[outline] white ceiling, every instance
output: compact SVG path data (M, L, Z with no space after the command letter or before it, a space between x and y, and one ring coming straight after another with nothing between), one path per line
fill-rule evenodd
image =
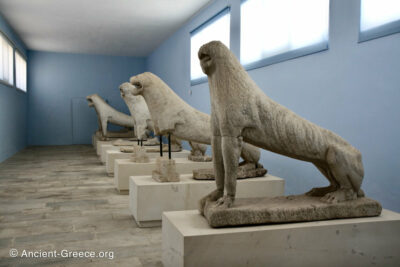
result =
M212 0L0 0L0 9L1 13L23 40L29 49L46 51L95 54L135 56L146 56L203 7Z

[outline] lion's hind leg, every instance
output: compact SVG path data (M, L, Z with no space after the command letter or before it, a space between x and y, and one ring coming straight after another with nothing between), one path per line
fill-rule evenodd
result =
M306 195L311 196L320 197L324 196L328 193L332 192L338 189L338 185L337 183L330 172L328 167L324 164L320 163L313 163L323 175L327 178L330 183L330 185L325 187L316 187L307 192Z
M360 188L363 177L361 158L358 151L350 147L332 145L334 146L329 147L326 158L330 172L338 185L338 189L325 195L321 200L330 203L336 203L356 199L358 195L362 195Z

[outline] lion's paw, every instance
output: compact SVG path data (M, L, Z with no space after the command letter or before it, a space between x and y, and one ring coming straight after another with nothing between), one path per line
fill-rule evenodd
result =
M331 204L333 204L341 202L353 200L357 199L357 194L351 189L339 189L339 190L332 192L328 193L324 196L321 199L321 201Z
M226 195L222 197L217 200L216 205L217 205L219 209L220 208L224 209L229 208L233 205L234 199L235 198Z
M204 208L208 200L209 201L216 201L223 196L223 192L219 190L215 190L213 191L201 199L199 205L199 210L202 215L204 215Z
M305 193L306 195L311 196L320 197L324 196L329 193L335 191L337 188L333 186L328 186L326 187L319 187L313 188L309 191Z

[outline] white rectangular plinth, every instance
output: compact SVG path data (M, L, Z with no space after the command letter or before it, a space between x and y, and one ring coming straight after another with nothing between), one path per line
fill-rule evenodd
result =
M104 164L106 164L106 156L107 151L120 151L120 146L115 146L111 144L104 144L100 146L101 151L100 158L101 162Z
M98 156L101 156L101 146L104 145L111 145L113 141L102 141L98 140L96 143L96 151Z
M164 212L162 222L162 259L164 266L209 266L327 266L400 266L400 214L387 210L383 210L381 216L377 217L320 221L316 222L293 223L257 226L237 227L214 229L210 228L205 218L196 211L186 211Z
M96 143L98 138L95 133L94 135L93 133L92 138L92 145L95 149L96 147Z
M152 158L149 163L139 163L133 162L129 159L119 159L115 160L114 173L114 182L115 186L118 191L125 191L129 190L129 176L137 176L152 175L152 171L156 169L156 159ZM176 165L176 169L179 174L191 174L194 169L212 168L213 166L212 162L195 162L191 161L186 158L175 158Z
M175 182L161 183L156 181L150 176L138 176L129 178L129 207L133 216L140 227L161 226L162 212L169 211L190 210L198 208L198 204L200 199L215 189L216 185L214 180L207 180L201 181L193 179L191 174L180 175L181 182ZM264 197L272 197L284 195L284 179L266 174L264 177L237 180L237 198Z
M132 153L126 153L118 151L112 150L107 150L106 153L106 165L107 173L110 177L114 175L114 171L115 161L117 159L129 159L132 157ZM181 150L183 151L172 153L172 157L175 158L186 158L190 155L190 151L186 150ZM148 158L154 158L159 157L159 152L155 153L148 153L146 154L150 157ZM164 157L168 155L164 153Z

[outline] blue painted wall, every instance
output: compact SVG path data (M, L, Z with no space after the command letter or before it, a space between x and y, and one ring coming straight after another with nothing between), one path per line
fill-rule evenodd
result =
M143 72L145 68L145 58L111 56L44 52L36 51L29 51L28 74L29 91L28 114L28 145L64 145L78 143L91 143L91 135L97 128L97 121L94 109L88 107L85 99L87 95L96 93L108 100L109 104L118 110L130 114L128 109L120 96L118 86L129 79L133 75Z
M6 159L25 147L27 138L26 134L27 100L27 94L10 86L0 83L0 163ZM0 14L0 29L15 45L22 53L26 55L26 47L25 45Z
M329 50L250 71L249 74L268 96L309 120L333 131L345 138L362 152L365 169L365 176L363 187L367 195L380 201L385 208L400 211L400 181L399 177L400 169L400 54L400 33L358 44L359 0L331 0ZM193 106L205 112L210 112L208 83L190 87L190 54L189 45L190 31L221 10L227 5L231 5L231 50L238 55L239 39L239 0L214 2L176 32L150 55L147 60L147 69L158 75L186 101ZM324 178L311 164L291 159L265 151L262 154L262 162L271 174L285 178L287 194L303 193L313 187L327 184Z

